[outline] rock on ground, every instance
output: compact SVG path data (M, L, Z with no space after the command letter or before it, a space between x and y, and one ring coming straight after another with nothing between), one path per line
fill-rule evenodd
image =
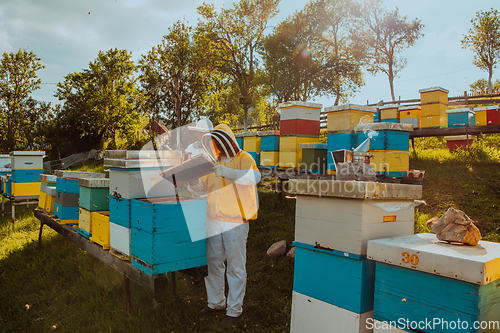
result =
M270 256L281 256L285 254L286 250L286 241L284 240L282 240L271 245L267 251L267 255Z
M288 257L294 259L295 255L295 247L292 247L288 252L286 255L286 257Z

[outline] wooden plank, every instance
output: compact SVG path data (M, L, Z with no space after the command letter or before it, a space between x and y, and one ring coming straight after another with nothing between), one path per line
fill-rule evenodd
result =
M87 252L114 269L119 272L125 272L128 277L145 288L154 293L160 293L164 292L168 280L165 275L159 275L149 276L136 268L127 261L123 261L114 256L100 246L91 242L76 232L75 228L61 225L56 222L41 211L36 210L34 213L35 217L41 221L41 227L44 224L48 226Z
M465 127L443 128L427 129L415 130L409 133L409 138L420 137L448 136L461 135L472 134L487 133L500 133L500 125L489 125L487 126L473 126Z

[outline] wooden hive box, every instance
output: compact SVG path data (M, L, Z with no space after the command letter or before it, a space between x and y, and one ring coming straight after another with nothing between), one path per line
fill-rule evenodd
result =
M160 274L195 267L206 265L206 200L196 199L180 198L178 203L176 197L167 197L165 198L135 199L131 201L131 236L130 251L133 266L150 275Z
M266 136L261 136L261 144L260 148L261 152L268 151L268 152L275 151L279 151L280 136L278 135L264 135Z
M413 233L414 223L414 200L421 198L423 188L419 185L392 184L369 182L322 180L292 179L287 184L290 194L297 194L296 207L295 241L313 246L317 245L339 251L357 255L366 255L368 240L373 239L392 236L408 235Z
M401 237L394 237L369 241L367 257L376 261L374 312L374 318L381 321L389 321L404 318L417 322L438 318L444 321L457 323L459 321L466 324L471 332L496 332L500 330L498 321L500 317L500 256L500 244L482 241L476 246L467 246L455 245L439 242L434 234L418 234ZM473 330L474 322L489 322L496 321L496 328ZM429 331L436 332L455 332L456 328L438 326Z
M373 331L366 328L366 321L372 317L373 310L362 314L355 313L328 303L319 300L293 291L292 294L292 309L290 331L292 333L315 332L315 333L326 332L359 333L368 333Z
M291 102L282 103L278 105L280 112L280 135L300 135L319 136L320 130L320 117L322 104L313 103L296 101L289 101Z
M370 150L370 154L374 155L370 161L373 171L379 175L391 178L398 178L405 177L409 168L409 150L394 151L396 150Z
M475 125L478 126L487 126L487 107L478 107L473 109L475 113Z
M321 143L301 143L300 147L302 151L302 159L301 163L303 169L308 171L321 173L327 169L327 144Z
M365 106L356 105L350 104L335 106L325 108L325 112L327 112L327 128L329 133L333 132L346 131L352 131L355 125L362 123L373 123L374 115L376 108Z
M398 109L399 119L399 123L410 124L412 125L413 129L419 129L421 126L421 107L419 106L400 106Z
M79 202L79 206L87 210L92 211L108 211L109 209L108 197L109 193L109 179L106 178L92 179L81 178L77 180L80 187Z
M487 125L499 125L500 123L500 113L499 115L500 109L500 105L495 105L493 106L487 106L486 115L486 121Z
M257 132L252 132L255 133L255 136L248 136L244 137L244 141L243 150L247 151L248 152L260 152L261 148L261 138L257 136Z
M437 103L448 104L448 96L449 90L446 89L441 87L429 87L431 88L420 89L419 91L422 105L432 103Z
M261 153L260 160L261 166L265 166L274 167L278 165L279 163L279 152L277 151L262 151Z
M110 233L109 216L109 212L91 212L91 224L92 236L89 238L91 241L100 245L105 249L110 249Z
M475 114L471 107L467 107L465 108L449 109L446 111L448 120L448 127L462 127L475 126Z
M42 151L10 151L11 161L11 169L14 170L43 169L43 158L46 152Z
M396 105L387 105L379 108L380 110L380 120L382 123L382 120L391 120L395 119L397 123L398 117L398 106Z
M357 147L357 141L358 141L357 137L358 133L350 132L348 133L332 133L327 135L327 151L331 152L334 151L343 149L350 150Z
M375 262L366 259L366 257L328 249L324 249L317 246L296 242L292 243L295 247L295 261L293 290L299 293L339 307L355 313L360 314L373 310L373 296L375 272Z
M80 207L79 210L79 217L78 228L83 230L86 234L86 238L90 238L88 237L91 236L92 232L91 213L90 211Z
M109 225L110 229L110 247L116 251L126 256L130 256L131 229L123 226L119 224L113 223L110 221Z
M446 114L444 115L424 116L422 116L421 121L421 127L422 129L429 128L446 128L448 124L447 118Z
M77 225L79 221L79 206L62 206L56 202L54 205L53 216L59 220L61 224Z
M371 136L370 145L370 151L375 150L394 150L409 151L409 132L407 131L381 130L383 131L374 131L373 137L371 133L358 132L358 145L364 141Z
M40 182L40 177L43 173L43 169L29 169L27 170L12 170L11 172L11 176L10 178L13 183L29 183Z
M40 192L41 183L39 182L23 183L18 183L10 182L8 183L12 185L11 186L12 195L16 197L38 196Z
M131 199L121 198L110 195L109 198L109 214L110 222L130 229L131 226L130 221L130 209Z
M257 166L260 166L261 154L260 152L247 152L251 155L255 162Z
M53 188L48 188L47 191L46 195L45 204L43 208L45 212L49 215L52 215L54 210L55 201L57 194L55 187L51 187Z

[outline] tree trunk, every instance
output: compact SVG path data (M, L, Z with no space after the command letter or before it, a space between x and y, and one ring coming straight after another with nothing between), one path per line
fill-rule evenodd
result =
M492 93L492 76L493 72L492 68L489 68L489 72L488 85L488 94L491 95Z
M247 132L247 124L248 108L248 104L243 104L244 114L244 120L243 124L244 132Z
M394 78L393 76L392 69L389 74L389 79L391 94L392 102L395 102L394 83L393 85Z

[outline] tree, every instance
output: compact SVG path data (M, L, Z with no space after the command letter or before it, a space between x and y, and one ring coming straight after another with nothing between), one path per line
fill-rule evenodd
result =
M368 44L371 49L369 56L372 60L367 70L373 74L385 73L388 77L391 93L392 101L395 101L394 84L394 78L398 77L399 72L406 66L407 62L406 58L398 55L403 51L416 43L417 39L424 35L421 32L424 26L417 18L407 23L407 16L401 16L397 7L392 11L386 11L382 4L382 0L370 0L365 3L363 10L363 17L369 31Z
M485 79L479 79L470 85L471 92L474 94L479 95L484 95L493 93L494 94L499 94L500 92L500 81L498 78L494 83L491 92L490 91L490 85L489 85L487 80Z
M104 149L107 140L110 139L109 149L116 149L118 135L125 136L128 142L134 140L140 120L140 115L136 107L139 98L136 86L135 69L130 53L125 50L119 50L115 48L105 52L99 51L97 59L89 64L89 68L77 73L71 73L66 76L64 83L59 83L55 96L64 101L64 105L57 115L60 120L65 119L77 126L72 130L71 135L77 134L80 138L85 137L94 146L90 148Z
M212 56L214 68L230 77L237 86L240 93L239 101L243 110L243 122L245 132L247 128L247 118L249 107L255 105L254 96L257 88L260 83L257 75L258 69L258 53L263 46L264 31L267 27L268 21L276 15L278 11L279 0L242 0L238 3L235 3L233 8L229 9L222 8L220 13L215 12L213 5L204 4L197 9L202 18L198 26L198 34L209 43L203 48Z
M192 29L180 21L176 21L160 44L156 46L139 60L140 80L145 96L145 108L152 119L159 121L162 115L166 116L163 120L168 125L180 127L193 120L193 116L201 113L202 103L210 75L207 69L208 60L199 44L194 38Z
M17 53L9 53L4 52L0 64L0 102L2 131L7 132L1 137L6 137L6 141L3 142L2 149L9 151L15 150L19 141L29 136L35 124L28 121L29 118L34 121L38 120L36 114L35 101L30 98L30 94L35 90L40 88L41 79L36 74L38 70L45 68L40 62L41 58L37 57L33 52L19 49ZM29 144L24 143L22 148L29 148ZM34 116L29 113L35 112Z
M470 48L474 53L474 65L483 70L488 72L488 93L492 95L492 75L500 56L500 18L497 10L492 8L491 10L486 12L480 11L476 12L476 17L471 20L472 27L462 40L462 48Z

